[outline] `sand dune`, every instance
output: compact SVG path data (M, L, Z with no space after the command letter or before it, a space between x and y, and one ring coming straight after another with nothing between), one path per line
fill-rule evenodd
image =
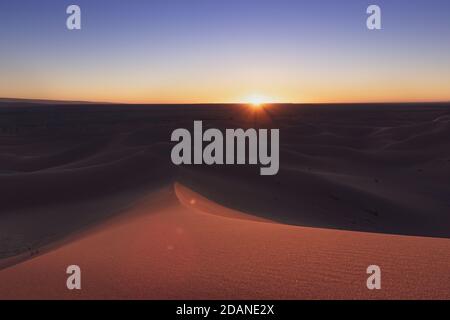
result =
M237 105L192 106L48 105L29 103L18 106L0 101L0 265L0 297L71 298L75 295L64 290L65 264L78 263L86 268L86 290L75 297L112 298L411 298L448 298L449 281L444 276L449 273L450 195L450 106L445 104L320 106L274 105L258 111ZM230 128L264 127L281 129L280 172L276 177L261 177L256 167L246 166L224 167L175 167L170 160L170 134L174 128L191 128L194 120L203 120L205 127ZM364 288L365 268L370 264L378 264L383 267L386 290L374 293ZM186 187L177 187L177 198L171 189L176 182Z
M450 298L450 283L446 280L450 263L450 240L386 235L316 229L282 225L268 221L256 221L244 214L219 206L179 184L174 189L165 188L122 216L57 249L0 272L0 298L86 299L111 298L226 299L266 299L393 298ZM82 269L82 290L76 293L65 289L65 268L71 264L78 264ZM375 292L366 289L366 267L371 264L379 264L383 269L382 290Z

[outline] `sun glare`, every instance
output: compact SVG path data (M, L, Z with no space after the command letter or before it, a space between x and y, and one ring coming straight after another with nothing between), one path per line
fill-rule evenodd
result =
M263 103L262 101L256 100L254 101L253 101L250 103L252 107L257 108L261 107Z
M252 96L246 99L246 103L253 107L254 108L259 108L268 103L269 100L267 98L260 96Z

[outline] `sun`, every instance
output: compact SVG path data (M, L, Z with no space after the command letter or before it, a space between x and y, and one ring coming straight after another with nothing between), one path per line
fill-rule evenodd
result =
M258 100L256 99L250 102L251 106L255 108L259 108L264 104L262 100Z
M260 108L265 104L267 104L269 100L266 98L262 96L256 95L254 95L249 97L245 100L247 104L256 109Z

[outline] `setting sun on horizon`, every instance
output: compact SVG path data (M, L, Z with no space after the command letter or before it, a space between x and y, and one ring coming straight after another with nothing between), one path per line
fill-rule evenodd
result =
M274 100L262 95L251 95L249 96L243 100L243 103L248 104L255 108L259 108L260 107L267 104L275 103L278 102Z

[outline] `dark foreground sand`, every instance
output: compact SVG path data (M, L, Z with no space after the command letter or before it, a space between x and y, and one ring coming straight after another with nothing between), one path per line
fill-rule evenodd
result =
M0 269L0 298L386 298L450 298L450 186L450 109L449 105L271 106L258 112L242 106L83 106L79 105L47 106L6 101L0 111ZM174 167L170 161L170 133L175 127L191 128L193 120L202 120L206 126L223 128L250 127L273 127L281 130L281 170L276 177L260 177L258 167ZM80 264L83 274L83 289L80 294L65 290L65 268L71 264ZM383 270L382 291L372 292L365 287L366 267L377 263Z

